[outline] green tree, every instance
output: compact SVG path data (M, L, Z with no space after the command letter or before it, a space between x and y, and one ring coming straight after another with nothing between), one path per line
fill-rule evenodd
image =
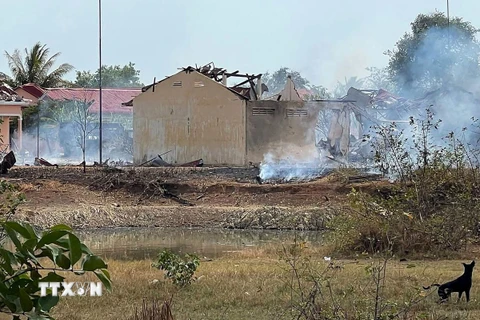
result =
M294 84L297 89L306 89L312 92L312 94L306 97L308 101L309 100L327 98L331 97L328 91L325 87L312 85L309 80L305 78L297 71L292 70L287 67L281 67L280 69L272 73L267 72L262 75L262 82L266 84L269 90L268 94L273 95L277 94L284 89L288 76L290 76Z
M123 67L119 65L109 66L102 66L102 87L122 88L123 87L141 87L145 85L140 82L140 71L135 68L135 63L130 62ZM74 85L79 87L92 88L99 87L99 81L100 75L98 69L95 73L88 71L77 71L76 78Z
M356 76L354 76L349 78L345 77L344 82L337 81L337 84L334 90L334 97L336 98L340 98L346 95L348 91L351 87L353 87L357 89L361 89L364 86L365 80Z
M28 83L34 83L42 87L59 87L69 83L62 78L73 69L72 65L65 63L62 64L52 71L52 69L57 59L61 54L58 52L49 57L50 49L38 42L29 50L25 47L25 57L22 57L21 52L17 49L11 54L5 51L5 53L12 76L8 81L14 86L19 86Z
M395 92L395 88L390 78L388 73L388 69L386 68L369 67L365 69L371 73L365 80L364 84L367 88L365 89L383 89L391 92Z
M458 17L449 20L444 13L436 12L428 15L419 14L411 24L411 32L405 34L396 44L394 49L386 52L389 57L388 71L400 94L407 97L422 95L430 91L435 90L445 85L452 85L462 86L479 75L479 45L475 37L478 30L470 23Z

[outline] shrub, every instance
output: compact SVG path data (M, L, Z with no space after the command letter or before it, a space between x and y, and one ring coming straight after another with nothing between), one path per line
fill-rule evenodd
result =
M376 167L384 174L397 181L394 185L384 186L369 194L355 189L349 194L350 205L347 211L339 215L330 222L330 227L335 230L331 237L336 249L345 252L362 252L375 253L393 249L393 253L405 254L416 252L446 252L457 251L466 247L467 243L478 238L477 226L480 219L480 188L478 152L463 135L452 132L442 135L440 131L441 120L436 121L433 112L427 110L425 119L419 120L411 118L407 134L405 128L400 130L395 124L385 127L376 127L377 133L372 145Z
M152 266L165 271L165 278L171 279L174 285L181 287L188 285L195 281L194 274L198 267L200 263L200 261L198 257L192 254L186 254L183 258L177 254L174 253L169 250L163 250L158 256L157 261L152 264Z

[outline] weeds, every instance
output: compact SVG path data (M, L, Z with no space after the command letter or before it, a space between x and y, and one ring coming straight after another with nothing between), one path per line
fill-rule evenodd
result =
M429 296L419 289L410 292L410 296L404 294L404 299L392 295L391 290L392 284L389 280L387 273L393 256L391 252L375 258L364 267L363 273L354 277L352 273L344 274L344 267L325 257L323 263L317 259L313 259L309 256L305 242L296 240L290 246L284 246L280 254L280 258L286 265L285 285L288 295L288 319L317 320L363 320L372 319L376 320L397 319L421 319L417 315L417 306Z
M346 253L358 252L377 253L392 248L394 253L401 255L412 253L430 253L434 254L465 250L468 243L478 240L477 226L480 220L480 188L478 150L468 142L470 138L465 135L466 129L459 135L453 132L440 136L441 120L436 120L432 112L427 110L425 119L421 120L410 118L409 128L410 136L405 132L406 128L399 129L395 123L385 127L376 127L377 138L372 143L376 167L383 174L397 180L396 184L378 189L376 193L368 194L356 189L349 194L350 204L347 212L339 215L331 221L330 227L336 229L331 238L336 249Z
M144 298L141 310L135 308L135 312L134 316L129 319L132 320L174 320L171 309L171 301L164 301L160 308L160 306L158 301L154 299L149 306Z

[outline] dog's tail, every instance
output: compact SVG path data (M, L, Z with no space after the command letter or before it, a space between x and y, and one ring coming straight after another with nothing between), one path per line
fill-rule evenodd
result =
M424 290L428 290L432 287L439 287L442 285L438 284L433 284L427 287L423 287Z

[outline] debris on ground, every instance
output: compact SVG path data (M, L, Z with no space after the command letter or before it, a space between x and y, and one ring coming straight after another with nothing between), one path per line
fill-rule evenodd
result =
M381 174L369 173L365 173L367 174L362 174L348 177L348 182L354 182L356 183L361 182L374 181L382 179L383 176Z
M180 167L203 167L203 159L199 159L177 166Z
M178 165L174 165L165 161L162 157L161 155L157 155L157 156L139 165L139 167L203 167L204 163L203 164L203 159L198 159L193 161Z
M13 152L14 151L11 151L5 155L1 163L0 164L0 173L3 174L7 174L9 169L13 167L16 162L16 158Z
M43 158L37 158L36 156L34 163L35 166L40 166L57 167L58 169L58 165L57 164L53 164Z

